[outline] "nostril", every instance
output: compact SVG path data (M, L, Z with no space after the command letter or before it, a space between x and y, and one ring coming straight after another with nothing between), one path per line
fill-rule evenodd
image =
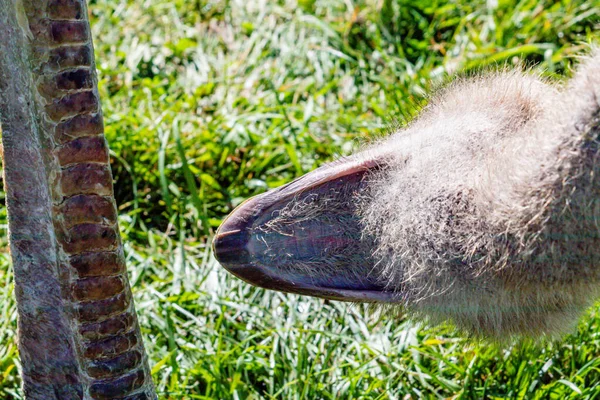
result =
M220 228L213 240L212 247L217 261L227 268L228 266L244 264L250 263L251 257L247 249L247 245L249 240L249 233L245 230L233 230L222 232Z

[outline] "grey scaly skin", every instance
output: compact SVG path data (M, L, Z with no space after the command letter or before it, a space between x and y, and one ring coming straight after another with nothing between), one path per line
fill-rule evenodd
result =
M70 399L156 399L128 281L118 227L107 147L104 136L92 42L85 0L0 0L0 121L2 125L3 156L11 257L13 261L18 312L19 346L21 360L24 396L29 400Z
M469 334L502 340L514 336L560 335L570 330L584 310L600 296L600 54L594 50L580 64L572 80L565 85L550 84L532 73L502 71L453 83L432 99L420 117L405 128L353 155L324 166L284 186L255 197L240 205L221 225L213 243L216 257L228 271L248 282L265 288L346 301L373 303L435 322L450 320Z

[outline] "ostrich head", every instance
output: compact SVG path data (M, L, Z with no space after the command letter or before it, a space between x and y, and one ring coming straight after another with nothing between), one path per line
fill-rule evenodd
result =
M596 55L584 62L570 84L562 88L525 72L503 72L454 83L440 93L411 125L350 157L328 164L286 185L250 199L238 207L221 225L213 242L216 259L233 274L251 284L270 289L338 300L398 305L401 309L434 322L449 320L470 333L499 338L514 335L557 334L570 329L581 313L600 295L600 230L597 222L600 217L600 195L598 137L600 133L600 56Z

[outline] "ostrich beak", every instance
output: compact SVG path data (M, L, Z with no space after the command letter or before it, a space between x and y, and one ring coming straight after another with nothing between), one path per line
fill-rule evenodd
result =
M249 199L237 207L225 220L219 228L213 241L213 250L216 258L221 265L235 276L253 285L268 289L336 300L359 302L397 302L397 293L389 291L374 277L369 277L374 266L362 234L360 220L356 212L356 198L365 188L369 173L378 167L377 160L361 160L355 159L329 164L315 170L286 185ZM304 205L309 211L300 218L291 217L278 227L273 227L278 217L293 208L298 204ZM337 204L334 211L321 205L333 201Z

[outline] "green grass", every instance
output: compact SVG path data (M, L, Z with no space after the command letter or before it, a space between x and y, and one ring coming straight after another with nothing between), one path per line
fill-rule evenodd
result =
M364 141L386 132L388 127L412 118L427 100L427 94L456 74L469 73L497 64L529 64L555 79L569 75L576 56L591 42L600 38L600 0L582 1L515 0L461 1L437 0L415 1L302 0L280 1L92 0L90 6L107 135L111 146L121 224L140 320L160 399L270 399L549 398L600 398L600 308L591 309L574 334L554 343L499 346L473 342L455 333L450 326L427 327L408 320L372 314L364 307L262 291L234 279L218 266L210 252L210 237L224 216L245 198L280 185L341 154L347 154ZM0 300L4 317L0 321L0 398L20 398L16 344L16 314L7 254L0 254Z

